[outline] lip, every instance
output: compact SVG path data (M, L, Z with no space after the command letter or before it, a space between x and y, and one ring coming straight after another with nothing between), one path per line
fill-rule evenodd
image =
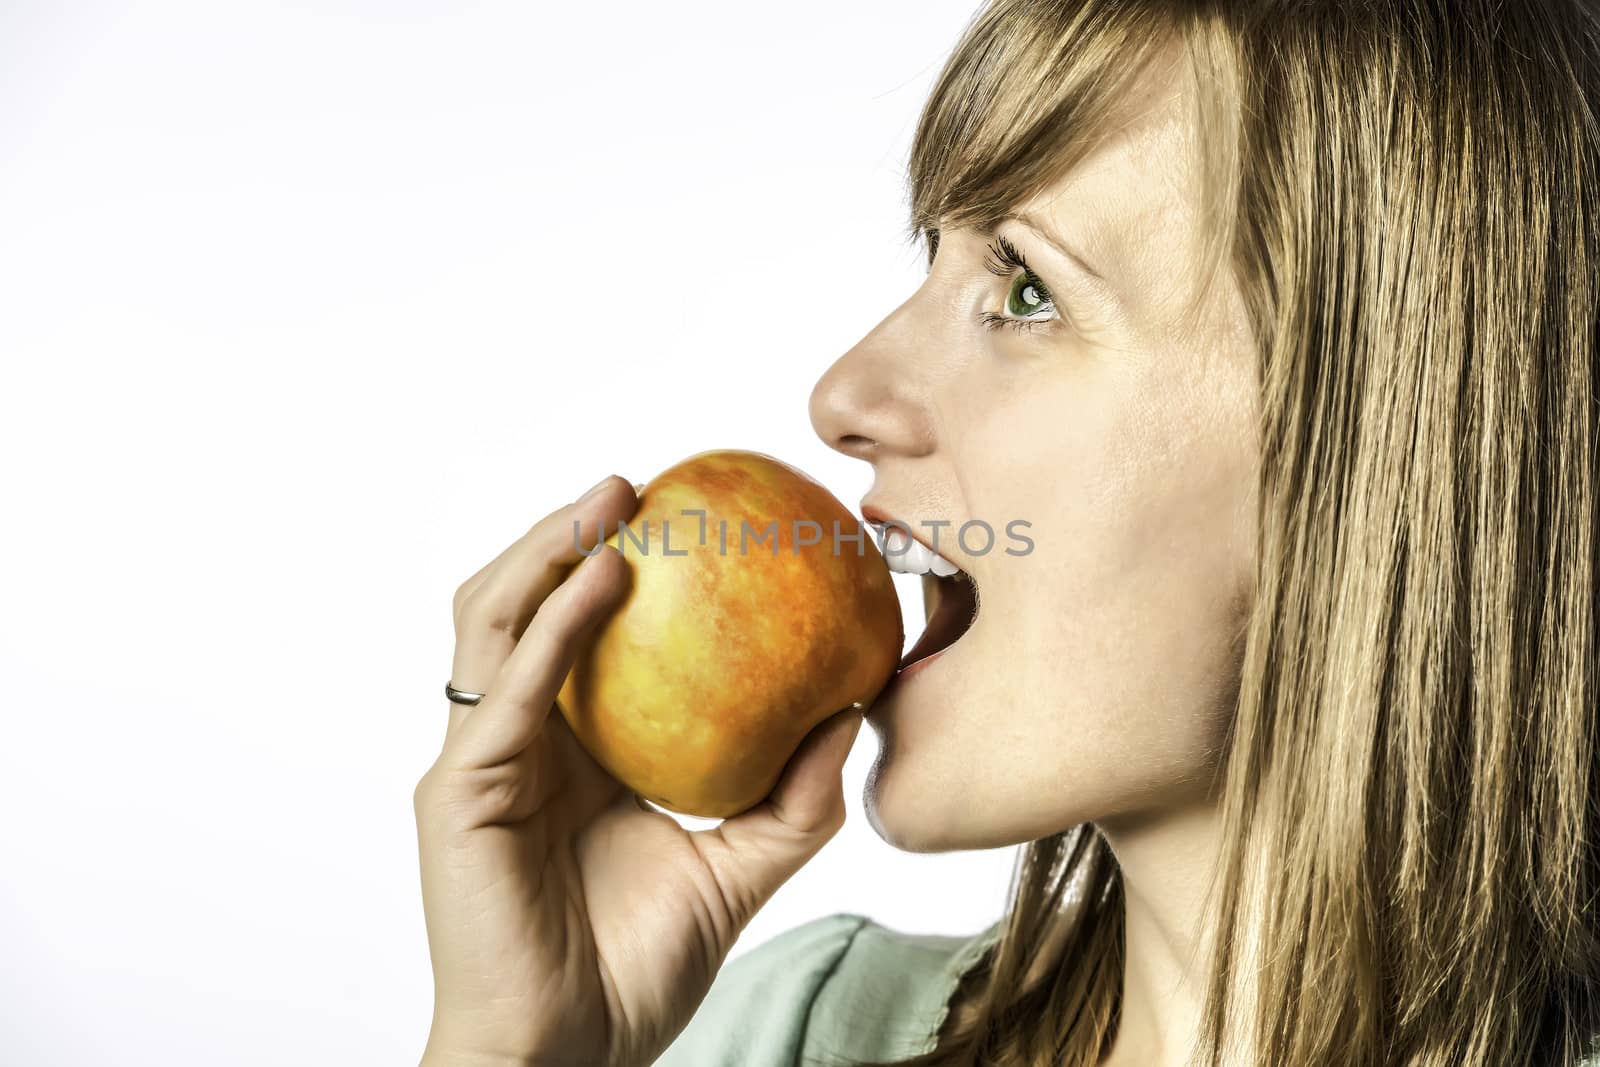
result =
M910 682L913 677L944 656L951 646L924 657L896 671L877 698L870 704L865 714L870 718L875 717L890 705L897 694Z
M907 677L917 672L942 657L952 646L946 646L945 648L916 660L897 671L896 678Z
M944 552L939 550L927 539L919 534L912 523L892 515L875 505L863 500L860 509L862 517L869 524L885 525L889 523L894 523L908 533L910 538L937 555L943 557L946 561L959 567L959 563ZM963 573L970 573L963 567Z

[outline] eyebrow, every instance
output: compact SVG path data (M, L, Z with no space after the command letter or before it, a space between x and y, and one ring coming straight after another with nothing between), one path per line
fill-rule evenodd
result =
M1000 223L1008 220L1020 222L1031 230L1043 241L1063 257L1074 263L1079 269L1104 284L1109 285L1104 276L1087 262L1083 257L1074 251L1050 228L1032 217L1022 213L1008 212L998 216L990 223L977 225L974 230L985 237L994 238Z

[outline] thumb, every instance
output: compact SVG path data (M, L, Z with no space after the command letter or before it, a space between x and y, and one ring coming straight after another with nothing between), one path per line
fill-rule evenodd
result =
M851 708L837 713L814 728L799 745L766 800L708 830L696 831L719 839L727 847L713 851L709 857L738 931L789 877L814 856L838 830L846 819L841 769L864 720L861 711Z
M851 708L835 714L813 729L797 749L764 804L777 822L791 832L812 835L832 823L828 837L842 824L845 812L842 785L842 769L863 721L861 711Z

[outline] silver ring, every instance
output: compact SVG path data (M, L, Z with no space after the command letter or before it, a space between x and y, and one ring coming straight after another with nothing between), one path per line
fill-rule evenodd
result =
M445 686L445 694L448 700L455 703L469 706L478 704L485 695L481 693L471 693L455 689L448 681Z

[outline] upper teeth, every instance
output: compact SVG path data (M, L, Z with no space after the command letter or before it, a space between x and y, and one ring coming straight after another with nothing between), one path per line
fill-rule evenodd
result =
M891 570L899 573L920 574L930 573L939 577L946 577L958 573L960 568L912 537L901 526L889 526L884 531L881 539L885 558Z

